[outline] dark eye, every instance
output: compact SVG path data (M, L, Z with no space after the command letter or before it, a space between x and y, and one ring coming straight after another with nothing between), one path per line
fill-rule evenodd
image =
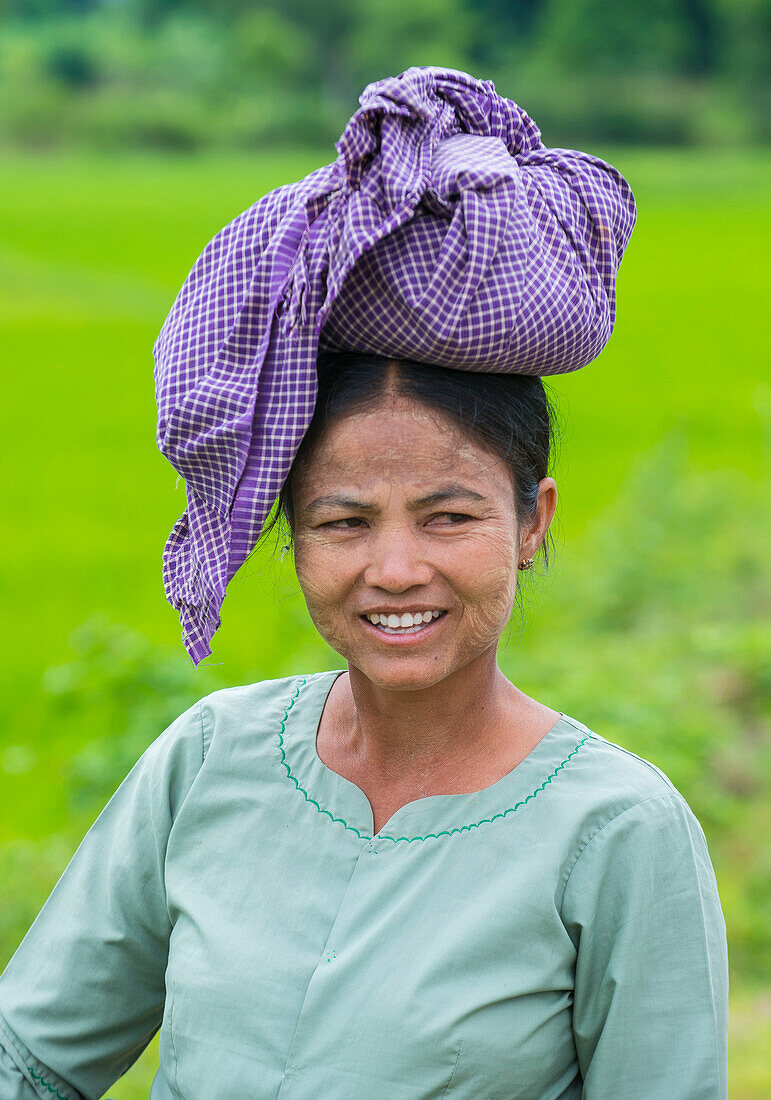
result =
M364 522L357 517L346 517L339 520L331 521L321 525L325 527L348 529L356 529L356 525L362 524ZM346 525L354 525L350 527Z
M442 513L434 517L436 519L447 519L450 521L450 525L457 525L473 518L469 515L458 513L448 513Z

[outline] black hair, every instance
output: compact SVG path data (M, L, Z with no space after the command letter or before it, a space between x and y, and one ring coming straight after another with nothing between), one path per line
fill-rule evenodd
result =
M331 425L344 416L374 406L387 390L409 398L449 418L469 439L506 463L513 477L516 516L520 525L531 521L535 513L539 481L548 475L550 459L556 439L556 415L541 378L535 375L478 372L453 369L405 359L396 360L369 353L322 351L317 358L318 394L314 414L278 498L277 507L262 533L262 539L282 518L285 522L287 543L291 543L294 524L292 485L295 470ZM553 543L548 531L540 549L548 568L548 542Z

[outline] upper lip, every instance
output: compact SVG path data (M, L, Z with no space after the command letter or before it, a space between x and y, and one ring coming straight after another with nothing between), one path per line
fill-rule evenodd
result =
M442 611L446 609L427 603L426 604L414 605L409 607L395 608L390 608L378 607L361 612L362 615L379 614L393 614L397 615L406 614L413 614L428 611Z

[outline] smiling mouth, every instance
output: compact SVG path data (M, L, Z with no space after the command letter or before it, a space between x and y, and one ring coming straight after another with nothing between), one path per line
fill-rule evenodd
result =
M369 616L365 615L360 617L366 622L382 633L394 635L406 635L419 633L427 629L445 616L447 612L443 610L431 618L429 621L410 626L402 627L392 627L380 622L373 622Z

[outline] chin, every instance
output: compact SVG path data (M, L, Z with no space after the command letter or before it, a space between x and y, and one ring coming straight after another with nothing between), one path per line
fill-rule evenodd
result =
M447 667L446 663L434 658L406 659L395 656L387 656L382 658L357 660L353 655L347 660L374 685L383 689L398 690L418 690L432 686L442 680L452 671L452 667Z

